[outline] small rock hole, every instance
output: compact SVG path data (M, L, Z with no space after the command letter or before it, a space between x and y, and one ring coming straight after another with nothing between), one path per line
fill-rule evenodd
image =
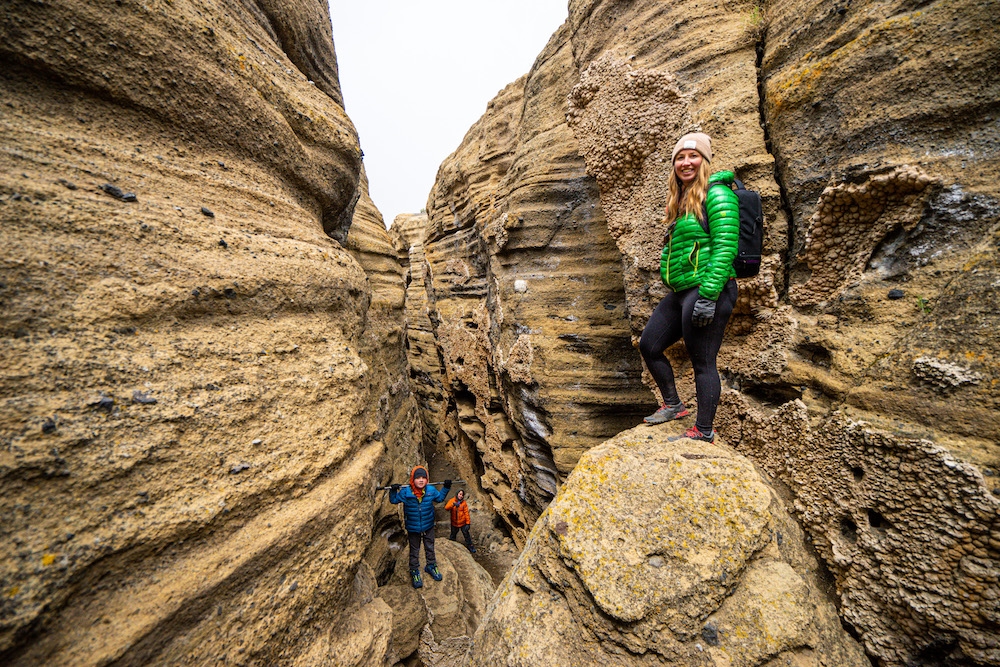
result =
M872 509L868 509L867 512L869 525L873 528L883 530L888 527L888 521L878 512Z
M844 516L841 520L840 527L841 534L852 543L857 541L857 524L849 517Z
M854 478L855 482L860 482L863 480L865 473L861 467L856 466L852 467L852 471Z

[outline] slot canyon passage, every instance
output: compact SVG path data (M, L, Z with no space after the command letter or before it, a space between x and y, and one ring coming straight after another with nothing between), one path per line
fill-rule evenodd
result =
M358 134L344 109L334 48L337 20L322 0L7 0L0 9L0 361L0 665L216 665L374 666L527 665L883 667L1000 665L1000 195L1000 3L996 0L568 0L567 16L526 74L501 90L440 168L424 214L398 216L389 230L369 197ZM718 362L724 385L714 444L680 439L681 424L641 425L659 401L635 343L664 289L658 271L670 151L678 135L696 129L713 136L713 169L731 169L763 197L767 226L761 275L744 281ZM405 480L416 463L429 463L432 479L465 479L478 553L447 539L448 514L439 509L437 551L443 580L410 587L401 513L377 487ZM695 395L683 347L669 349L686 402Z

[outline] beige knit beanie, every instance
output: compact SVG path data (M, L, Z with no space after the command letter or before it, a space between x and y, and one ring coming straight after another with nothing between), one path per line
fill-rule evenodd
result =
M706 134L698 132L686 134L680 138L673 149L671 160L672 165L678 152L685 149L695 149L704 157L706 161L711 162L712 158L711 138Z

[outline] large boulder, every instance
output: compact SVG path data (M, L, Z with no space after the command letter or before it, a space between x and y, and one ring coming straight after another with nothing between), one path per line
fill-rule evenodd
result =
M437 562L443 579L439 583L422 571L423 587L415 590L410 583L407 564L408 548L400 550L394 575L388 584L379 589L379 595L392 611L392 631L388 657L390 664L416 656L424 667L459 667L471 644L472 638L496 589L490 576L474 559L464 546L446 539L438 538L435 543ZM421 547L421 563L425 564L423 551Z
M802 533L773 490L749 461L724 445L687 440L667 441L671 429L639 427L625 432L586 453L532 531L524 550L491 602L469 653L469 665L706 665L856 667L869 664L861 648L843 629Z

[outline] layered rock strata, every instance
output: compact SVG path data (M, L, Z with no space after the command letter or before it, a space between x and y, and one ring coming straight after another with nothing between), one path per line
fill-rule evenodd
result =
M342 108L326 3L304 1L288 3L13 2L0 15L0 122L5 143L0 154L0 293L4 302L0 322L0 477L4 490L0 504L0 662L7 664L330 664L359 646L359 665L383 660L388 647L377 627L391 628L391 613L375 595L380 571L361 562L396 515L373 500L372 487L392 477L394 461L416 459L420 437L406 379L402 331L403 284L394 249L364 195L357 135Z
M764 196L767 230L762 275L740 283L741 296L718 361L729 388L715 425L728 440L787 484L794 510L835 578L841 613L870 654L885 664L1000 664L995 618L996 500L1000 486L996 292L1000 205L992 185L999 173L998 79L980 74L998 69L991 5L965 1L912 4L871 0L837 5L791 0L762 4L570 1L569 15L526 76L501 92L442 168L428 204L428 300L442 316L437 338L452 403L468 405L468 434L501 514L521 536L548 496L552 469L530 453L553 454L556 486L591 439L575 434L578 391L566 394L545 341L592 335L587 316L612 314L607 325L635 340L663 290L656 273L670 150L678 134L697 129L714 136L714 169L730 169ZM600 378L616 363L631 370L614 404L634 403L618 417L635 420L651 402L636 395L638 353L606 337L575 348L577 382ZM601 302L570 300L573 321L558 329L570 292L540 293L537 282L561 285L570 243L560 236L581 211L605 222L608 233L580 230L595 247L569 264L609 295ZM544 184L546 197L570 196L564 216L525 215L517 206ZM497 410L514 429L508 465L487 426ZM684 400L694 399L686 357L681 346L671 351ZM955 488L925 506L923 478ZM593 412L590 434L621 422ZM547 245L515 243L529 234ZM537 385L531 403L516 399ZM917 528L924 510L934 525ZM533 316L528 299L547 316Z
M429 224L423 246L428 272L428 301L438 325L435 332L443 364L451 410L457 413L461 446L481 472L481 485L519 543L583 451L632 423L652 404L640 381L641 363L632 352L617 252L600 209L596 182L587 173L563 114L572 79L559 75L574 70L568 27L554 35L532 74L501 91L482 120L470 130L462 147L442 165L428 203Z
M544 664L613 665L799 665L859 667L868 663L861 648L842 628L834 607L822 591L823 584L800 529L750 461L723 445L684 440L667 442L669 427L652 431L642 426L623 433L586 453L532 530L526 546L489 607L469 655L468 665L535 665Z

